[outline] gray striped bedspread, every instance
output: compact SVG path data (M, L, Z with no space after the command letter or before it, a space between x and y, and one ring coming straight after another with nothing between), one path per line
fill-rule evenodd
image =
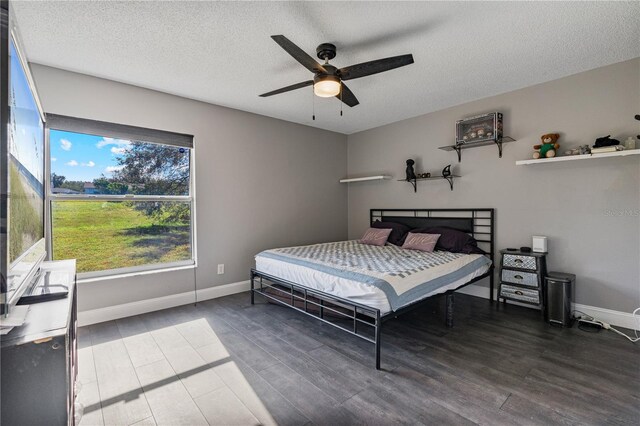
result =
M485 256L477 254L462 254L443 251L426 252L404 249L393 245L377 246L362 244L355 240L294 247L272 249L261 252L256 257L264 257L306 267L340 277L377 287L385 293L393 310L433 292L439 288L461 279L482 268L487 271L492 262Z

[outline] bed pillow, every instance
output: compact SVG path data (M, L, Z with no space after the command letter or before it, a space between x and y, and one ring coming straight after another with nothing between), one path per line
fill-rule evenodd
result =
M382 229L368 228L365 232L363 236L359 241L360 243L378 246L384 246L392 230L390 229Z
M411 229L411 228L403 224L392 222L387 222L376 220L372 225L373 228L380 229L391 229L391 232L387 241L392 244L399 246L402 246L408 233Z
M476 245L470 245L468 244L463 247L462 253L469 254L477 254L486 255L487 253Z
M441 235L437 242L435 249L447 251L454 253L458 253L473 254L473 253L484 254L484 252L478 247L477 242L473 237L465 232L451 228L445 227L429 227L411 230L411 232L416 233L439 234Z
M403 243L402 248L406 249L410 249L423 251L428 252L433 252L437 242L440 237L440 234L417 233L409 232L406 237L404 244Z

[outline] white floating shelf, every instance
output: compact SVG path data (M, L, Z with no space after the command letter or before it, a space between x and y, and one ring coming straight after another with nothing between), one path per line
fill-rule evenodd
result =
M369 176L365 177L349 178L341 179L340 182L341 183L360 182L365 181L384 180L388 180L392 179L392 176L384 175L379 175L375 176Z
M537 159L523 160L516 161L516 165L527 165L548 163L581 160L601 158L612 157L619 157L635 155L640 155L640 149L635 149L633 150L621 151L595 154L573 155L564 156L541 159Z

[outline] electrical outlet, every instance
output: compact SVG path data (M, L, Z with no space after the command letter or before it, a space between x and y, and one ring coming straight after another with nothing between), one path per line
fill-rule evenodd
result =
M217 267L217 274L224 274L224 264L218 264Z

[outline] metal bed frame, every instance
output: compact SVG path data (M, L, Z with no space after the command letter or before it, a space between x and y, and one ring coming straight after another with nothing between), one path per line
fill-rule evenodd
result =
M251 268L251 305L255 303L255 294L259 294L267 299L291 308L374 344L375 348L375 368L380 371L381 328L384 322L420 307L433 297L446 295L446 308L445 315L447 328L453 326L454 291L488 277L490 281L490 302L493 303L494 281L495 210L491 207L482 209L370 209L370 224L377 220L404 224L412 228L435 226L446 226L469 233L482 245L486 247L485 251L492 263L488 271L455 289L416 301L397 310L381 315L380 310L323 292L258 271Z

